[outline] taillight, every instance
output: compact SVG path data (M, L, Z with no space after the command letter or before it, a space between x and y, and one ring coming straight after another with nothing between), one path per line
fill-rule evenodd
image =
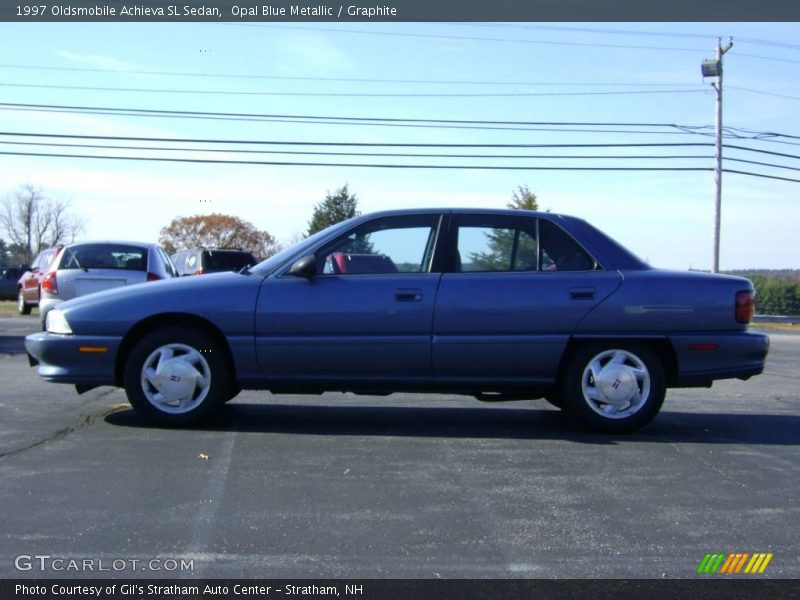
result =
M752 290L738 291L736 295L735 317L737 322L745 324L749 323L753 316L755 308L755 292Z
M42 281L41 286L42 291L55 295L59 294L58 293L57 280L55 271L51 271L46 275Z
M202 275L203 273L203 268L199 269L193 274L198 275Z
M146 281L150 282L152 281L156 281L161 279L163 278L154 273L150 272L147 273Z

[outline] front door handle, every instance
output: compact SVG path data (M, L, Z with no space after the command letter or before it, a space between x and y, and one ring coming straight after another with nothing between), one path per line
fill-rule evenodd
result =
M590 300L595 298L596 289L591 287L577 287L573 288L570 288L570 298L578 300Z
M396 289L394 295L395 293L395 299L398 301L408 302L421 301L423 297L422 289Z

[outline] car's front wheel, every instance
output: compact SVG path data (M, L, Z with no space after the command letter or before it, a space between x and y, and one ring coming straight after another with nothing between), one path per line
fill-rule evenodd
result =
M30 315L32 308L25 300L24 294L24 290L21 286L18 291L17 306L19 314L24 315Z
M657 354L646 345L628 342L592 344L581 347L574 353L564 374L562 385L562 396L566 413L593 429L610 433L628 432L637 430L652 420L661 408L666 390L662 364Z
M211 337L202 332L181 327L171 327L153 331L142 338L130 352L124 370L124 387L131 405L148 420L165 425L191 425L208 418L218 411L228 398L231 389L230 372L220 349Z

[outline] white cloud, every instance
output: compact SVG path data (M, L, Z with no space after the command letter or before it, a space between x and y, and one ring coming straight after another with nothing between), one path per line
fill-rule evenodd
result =
M294 74L298 72L326 74L349 71L353 69L355 65L342 49L331 42L324 36L310 33L294 33L279 37L277 41L279 56L277 61L283 72Z
M133 70L137 68L136 65L122 61L112 56L93 54L78 54L65 50L58 49L54 50L55 54L70 61L91 67L100 68L110 70Z

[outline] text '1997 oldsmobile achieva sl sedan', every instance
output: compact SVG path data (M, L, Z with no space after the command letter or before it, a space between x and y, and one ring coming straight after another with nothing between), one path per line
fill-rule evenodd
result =
M745 378L762 373L768 349L768 337L748 330L755 300L752 284L743 278L654 269L586 222L573 217L528 211L428 209L385 212L355 217L319 233L249 269L194 278L182 278L107 291L65 302L47 314L46 331L26 337L26 349L40 376L49 381L75 384L79 393L100 385L123 386L133 407L151 421L179 426L209 418L242 389L265 389L277 393L318 393L337 390L376 395L408 391L468 394L489 401L544 398L590 428L611 432L632 431L648 423L659 411L668 387L708 387L715 379Z

